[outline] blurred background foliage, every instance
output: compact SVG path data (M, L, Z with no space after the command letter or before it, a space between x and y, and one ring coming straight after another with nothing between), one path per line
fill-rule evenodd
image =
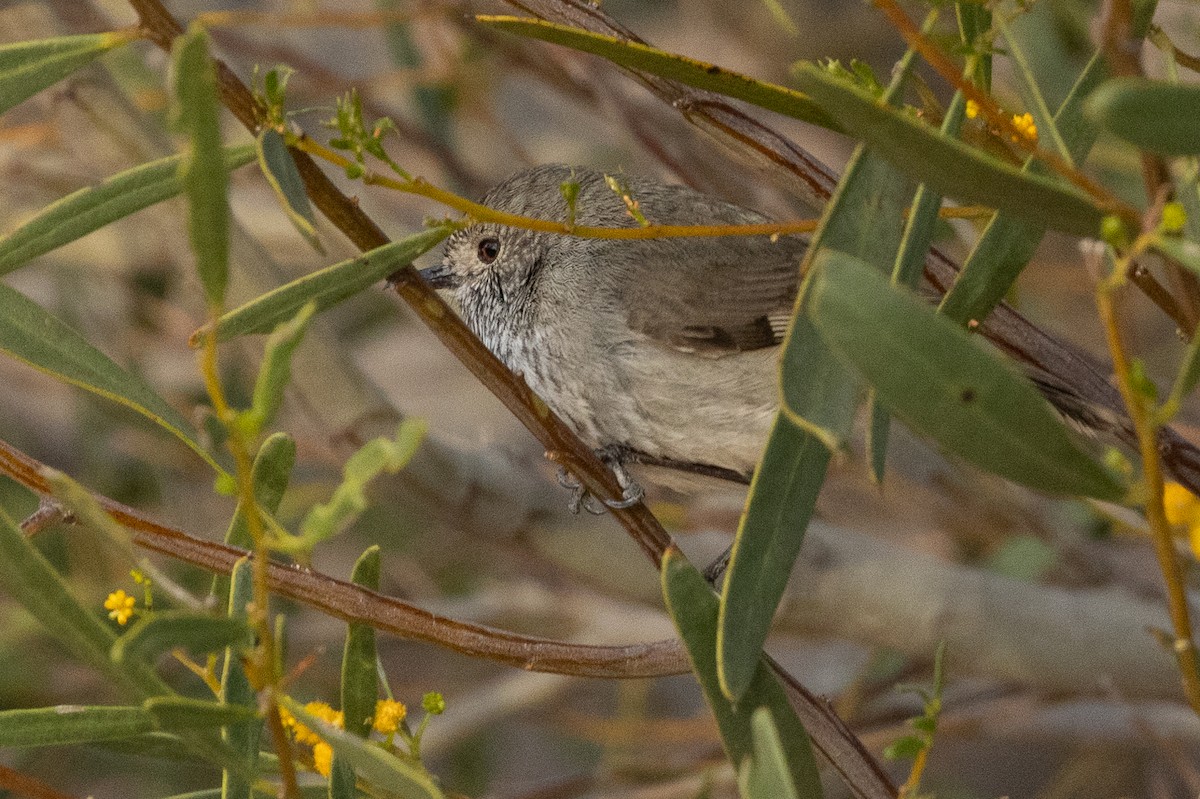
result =
M344 534L316 550L313 567L344 577L367 545L382 546L382 589L444 614L553 638L618 642L671 637L654 572L612 521L572 518L534 441L389 293L372 289L322 317L302 347L304 361L280 423L298 439L298 465L279 517L292 524L336 486L342 460L358 443L393 427L397 412L428 420L431 444L410 471L374 485L371 508ZM598 59L481 29L470 14L511 12L504 4L426 2L186 2L168 4L181 20L213 11L237 12L210 28L217 53L249 83L259 67L292 66L288 105L311 135L319 135L336 97L355 85L371 118L390 115L398 127L389 152L412 173L471 197L522 166L560 161L687 182L785 219L813 213L740 169L620 71ZM713 723L690 676L618 683L526 673L380 635L380 651L396 695L415 707L424 692L441 691L448 705L422 744L427 763L448 790L476 797L726 797L736 790ZM870 483L859 446L833 466L802 568L817 574L851 547L867 562L898 564L877 589L919 617L930 572L894 553L916 553L1027 584L1154 603L1161 593L1148 543L1091 505L1040 496L950 462L898 430L885 486ZM1141 695L1080 681L1075 691L1004 673L956 673L950 665L946 707L923 787L943 797L1173 796L1198 793L1197 725L1151 674ZM6 278L186 411L206 401L188 336L205 318L187 247L181 200L172 200L106 227ZM145 43L121 49L5 115L0 126L0 220L6 228L68 192L175 149L166 127L165 57ZM12 360L0 359L0 437L94 489L202 537L218 538L234 502L213 492L211 474L193 455L126 410L69 388ZM797 59L862 59L886 77L904 45L875 9L857 1L606 0L604 10L659 47L783 84ZM906 732L905 720L922 712L920 699L892 691L896 680L928 682L935 644L904 649L905 630L873 635L831 611L842 585L836 575L825 596L786 608L770 648L811 690L828 695L875 754ZM317 254L296 234L257 171L232 174L234 292L237 301L356 253L328 223L318 226L327 255ZM127 753L115 745L3 751L1 760L77 796L160 796L213 785L211 768ZM105 678L70 658L15 604L0 601L0 709L117 701ZM1073 239L1050 235L1012 293L1016 306L1039 323L1103 357L1090 280ZM1037 0L1014 25L1053 108L1091 53L1096 4L1083 0ZM92 532L58 527L39 536L38 546L97 612L111 590L135 591L128 562ZM134 19L118 0L42 0L0 6L0 38L5 42L113 29ZM293 697L336 698L344 623L284 601L289 618L288 662L306 664L289 689ZM698 563L722 550L736 523L742 497L731 489L694 498L656 493L653 507ZM1173 327L1138 294L1125 300L1132 344L1154 377L1168 382L1183 349ZM396 238L447 212L429 201L359 186L334 176ZM1141 196L1140 164L1126 150L1102 140L1089 164L1133 202ZM260 351L256 343L236 342L221 360L232 400L248 402ZM790 119L770 122L832 165L844 163L853 142ZM1195 42L1200 27L1194 3L1161 2L1156 21L1179 42ZM19 519L37 507L29 492L0 479L0 504ZM978 231L963 221L941 225L940 245L961 255ZM996 59L996 94L1006 106L1021 107L1005 58ZM178 582L202 595L210 578L194 569L161 563ZM166 666L170 681L201 697L203 687L180 667ZM352 24L356 16L383 9L402 12L402 22ZM931 96L948 102L948 87L922 69ZM1190 408L1177 426L1190 433ZM245 139L230 123L226 140Z

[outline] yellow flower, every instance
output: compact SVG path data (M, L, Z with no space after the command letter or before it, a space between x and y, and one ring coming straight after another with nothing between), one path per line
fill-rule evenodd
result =
M1170 482L1164 485L1163 499L1165 512L1168 523L1174 526L1193 524L1200 516L1200 499L1179 483Z
M135 611L136 599L128 594L121 588L108 595L104 603L104 608L109 611L109 618L117 621L118 625L125 626Z
M372 724L375 730L385 735L394 733L398 728L400 723L406 718L407 708L403 703L390 699L378 700Z
M1027 112L1022 115L1014 115L1012 119L1012 124L1025 139L1036 142L1038 137L1037 128L1031 114ZM1020 141L1016 135L1012 137L1014 142Z
M978 117L980 112L979 104L974 100L968 99L966 103L965 114L970 119L974 119Z
M323 742L318 742L313 749L313 761L315 770L320 774L326 778L330 777L333 753L331 747L327 744Z
M322 742L320 736L300 722L285 709L281 707L281 718L285 727L290 728L296 741L303 744L315 747ZM336 711L327 703L314 701L305 705L305 712L339 728L344 728L344 717L342 712Z

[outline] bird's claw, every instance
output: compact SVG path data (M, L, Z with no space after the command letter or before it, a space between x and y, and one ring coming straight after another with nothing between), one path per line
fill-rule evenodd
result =
M559 484L573 493L568 503L568 510L573 514L578 514L581 508L593 515L603 515L608 509L621 510L630 508L644 500L645 492L641 485L634 481L622 464L616 451L610 448L598 450L597 454L612 470L622 491L622 497L618 499L601 499L594 496L564 467L560 466L557 477Z

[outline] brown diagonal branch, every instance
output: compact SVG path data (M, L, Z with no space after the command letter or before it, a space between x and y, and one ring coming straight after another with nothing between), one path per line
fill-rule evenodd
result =
M528 670L574 676L613 678L640 678L685 673L689 670L685 653L677 639L618 646L583 645L521 635L443 617L410 604L318 572L272 563L268 571L269 590L348 622L365 624L405 639L427 642L468 655ZM140 546L215 573L230 573L237 561L249 554L245 550L191 536L175 528L155 522L134 509L100 495L94 495L103 508L133 533L133 542ZM0 440L0 472L44 497L50 495L50 485L42 475L44 465Z
M622 492L610 470L572 431L531 392L522 379L510 372L463 324L440 297L408 265L392 278L396 291L454 355L536 436L543 446L580 479L586 489L596 496L619 498ZM322 213L363 252L389 242L381 228L350 198L343 194L306 153L292 151L309 196ZM657 566L671 539L643 503L631 508L612 512ZM219 90L222 102L252 133L260 126L262 109L246 86L221 61L217 61ZM183 29L157 0L130 0L149 39L167 51Z

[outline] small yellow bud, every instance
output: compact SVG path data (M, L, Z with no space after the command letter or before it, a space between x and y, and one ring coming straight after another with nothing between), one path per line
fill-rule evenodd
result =
M967 118L971 119L975 119L979 116L980 110L979 104L975 100L967 99L965 111Z
M124 626L133 615L137 599L127 594L123 589L119 589L109 594L104 603L104 608L109 611L109 618L114 620L120 625Z
M1016 129L1020 136L1032 142L1036 142L1038 137L1037 127L1030 113L1027 112L1022 115L1014 115L1012 119L1012 124ZM1015 142L1021 140L1015 135L1011 138Z
M1182 204L1178 202L1169 202L1163 207L1161 222L1161 228L1163 232L1174 234L1182 231L1187 221L1187 214Z
M406 718L407 708L403 703L390 699L378 700L372 723L374 729L384 735L395 733L401 722Z

